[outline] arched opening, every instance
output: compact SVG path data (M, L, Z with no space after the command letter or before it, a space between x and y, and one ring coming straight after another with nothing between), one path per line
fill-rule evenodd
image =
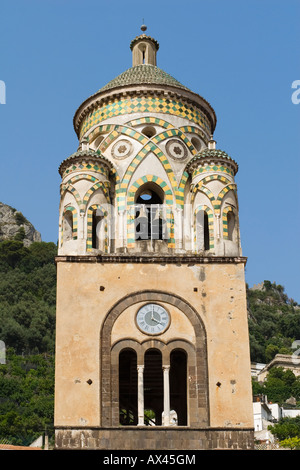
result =
M104 218L103 212L98 209L94 209L92 215L92 248L97 249L103 249L103 226L102 222Z
M105 136L101 135L97 137L93 143L93 147L96 151L97 150L104 138L104 137Z
M63 241L65 242L73 239L73 214L72 210L69 210L67 209L64 214L63 221Z
M156 134L156 131L154 127L152 126L147 126L142 129L142 132L146 137L151 138Z
M170 418L170 425L187 426L187 357L186 352L182 350L176 349L171 352L170 359L170 405L171 409ZM172 423L171 418L175 421Z
M151 410L151 416L155 418L150 421L148 415L144 413L145 417L145 424L150 425L154 423L157 425L162 425L163 401L163 380L162 357L161 352L156 349L150 349L145 352L144 367L144 410Z
M235 223L235 214L232 212L234 211L228 211L227 216L228 237L228 241L229 240L233 241L234 237Z
M136 352L130 349L127 349L120 352L119 357L119 421L121 425L137 425L138 420L138 416L137 412L138 408L137 393L137 357Z
M163 212L163 194L153 184L148 185L146 184L141 188L136 197L135 210L135 240L162 240L167 238L166 229L166 221Z
M200 151L201 147L201 142L198 138L194 137L191 140L191 142L194 147L197 151Z
M206 211L204 210L200 210L197 212L196 221L196 231L197 247L198 251L209 250L210 248L209 226L208 215Z

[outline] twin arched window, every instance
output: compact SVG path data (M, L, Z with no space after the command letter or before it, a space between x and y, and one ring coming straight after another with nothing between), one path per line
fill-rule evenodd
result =
M178 349L174 349L170 354L170 366L164 366L161 353L158 349L150 348L145 353L143 366L138 366L137 361L137 353L132 349L126 349L121 351L119 355L119 413L121 425L134 425L141 424L139 415L140 411L139 401L143 400L143 416L142 420L144 425L156 426L163 425L187 425L187 355L185 351ZM139 377L142 373L142 391ZM164 371L165 367L169 367L167 375ZM166 409L166 402L169 404Z

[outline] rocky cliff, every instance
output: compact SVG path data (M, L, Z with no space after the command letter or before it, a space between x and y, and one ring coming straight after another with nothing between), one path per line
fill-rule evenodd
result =
M28 220L24 217L22 213L10 206L0 202L0 241L7 240L21 240L24 242L24 246L29 246L34 241L41 242L41 235Z

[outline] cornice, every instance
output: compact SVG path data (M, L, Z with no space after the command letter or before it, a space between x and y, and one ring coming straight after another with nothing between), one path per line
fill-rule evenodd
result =
M189 254L180 255L180 254L167 255L151 254L129 254L116 254L94 255L60 255L55 258L56 263L62 262L77 263L97 263L101 264L122 263L149 264L175 264L179 265L184 264L192 265L199 264L246 264L247 258L242 256L238 257L205 256Z
M185 169L191 175L196 169L200 167L208 164L212 165L216 165L220 164L228 167L232 169L235 175L238 171L238 164L230 157L224 153L223 155L212 154L210 155L204 153L202 156L200 152L188 162Z
M59 172L61 176L62 176L65 170L72 162L77 161L75 162L84 161L93 161L95 162L104 164L107 168L108 172L114 169L114 167L111 161L101 154L100 151L86 150L79 150L68 157L64 160L63 160L58 169Z

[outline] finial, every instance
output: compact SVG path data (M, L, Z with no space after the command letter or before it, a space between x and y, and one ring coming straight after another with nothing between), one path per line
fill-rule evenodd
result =
M144 20L143 18L143 23L141 27L141 29L143 32L147 30L147 26L144 24Z
M211 135L211 137L208 143L208 148L211 149L215 150L216 148L216 142L213 137L213 135Z

